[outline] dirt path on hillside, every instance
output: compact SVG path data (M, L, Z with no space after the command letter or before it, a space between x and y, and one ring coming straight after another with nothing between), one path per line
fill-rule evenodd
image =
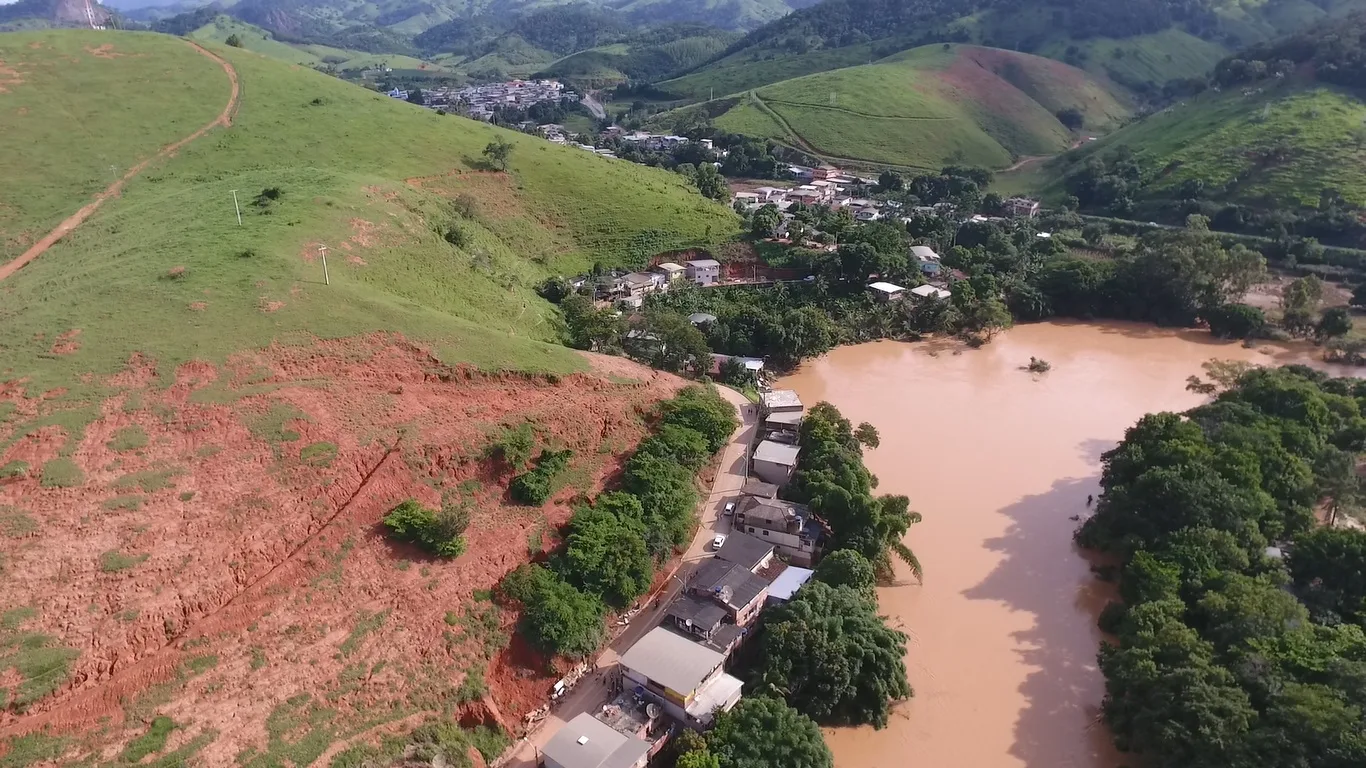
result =
M0 281L4 280L41 255L59 240L78 227L85 221L108 199L119 195L124 184L142 172L154 161L172 156L189 143L201 137L217 126L230 127L239 103L240 89L238 75L229 62L194 42L185 41L203 55L220 65L230 80L231 90L229 101L217 118L189 135L160 149L156 154L132 166L123 176L97 195L93 200L66 219L17 258L0 266Z

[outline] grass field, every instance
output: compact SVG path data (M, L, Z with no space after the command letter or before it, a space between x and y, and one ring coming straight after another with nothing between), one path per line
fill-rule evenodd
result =
M392 54L375 54L316 44L292 44L279 41L268 31L226 15L220 15L212 22L196 30L189 36L198 41L222 43L231 35L237 35L243 48L291 63L312 67L327 64L333 65L340 71L352 71L386 65L394 69L425 70L440 70L445 69L434 63L408 56Z
M914 49L873 64L818 73L756 89L715 121L724 130L771 138L831 159L910 168L937 168L949 162L963 162L997 168L1008 166L1015 157L1053 154L1069 147L1073 137L1054 114L1072 106L1084 112L1087 130L1107 131L1128 115L1129 109L1105 87L1082 72L1049 59L971 46L935 46Z
M873 43L840 48L816 51L799 55L789 54L756 61L744 55L735 55L721 59L695 72L659 84L658 89L681 98L702 100L736 93L823 71L868 64L882 56L874 52Z
M1335 187L1349 200L1359 205L1366 203L1366 106L1356 96L1323 86L1305 88L1291 83L1248 96L1237 90L1217 94L1209 93L1158 113L1051 164L1044 186L1057 192L1060 176L1090 156L1124 145L1133 150L1148 183L1148 193L1160 193L1189 179L1203 179L1213 198L1247 202L1267 202L1274 205L1317 204L1321 190Z
M214 119L228 98L229 85L218 66L183 42L150 36L120 36L116 52L101 48L110 37L17 33L0 36L0 63L18 73L13 76L0 75L0 180L0 264L13 258L145 156Z
M81 374L113 374L136 350L167 371L192 358L219 362L234 351L280 342L392 329L429 343L444 360L495 368L566 370L581 365L573 353L549 343L556 335L552 309L532 289L544 276L581 270L595 261L640 263L655 252L722 241L734 235L738 222L729 210L699 197L674 174L598 157L453 116L439 116L314 72L296 69L250 51L216 46L239 72L244 97L232 129L218 129L136 179L80 228L0 286L0 373L27 375L39 390L66 386L73 402L99 385L81 386ZM227 101L227 78L220 69L177 39L147 34L64 31L7 36L7 47L33 58L18 69L46 74L41 58L109 43L115 52L144 55L97 61L90 69L110 74L87 81L83 67L54 67L42 94L65 93L74 102L106 96L138 102L139 80L119 74L170 70L186 82L160 98L194 118L152 105L91 114L79 133L58 130L70 122L66 100L43 98L23 83L0 95L0 119L12 120L11 103L28 105L29 139L0 148L7 203L42 197L43 207L24 207L28 229L42 231L82 205L103 180L73 160L94 136L124 137L104 151L123 151L125 164L209 120ZM514 143L510 174L478 171L480 151L496 135ZM67 355L50 352L59 335L79 328L79 349ZM314 255L323 244L330 247L330 287ZM253 201L266 188L280 189L278 200L257 206ZM231 190L243 203L243 226L237 226ZM453 247L443 236L453 226L465 244ZM61 185L50 177L69 163Z

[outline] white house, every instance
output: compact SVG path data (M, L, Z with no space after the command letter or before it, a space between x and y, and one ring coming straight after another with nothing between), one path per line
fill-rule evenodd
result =
M951 297L952 293L947 290L928 285L923 285L915 288L911 289L910 293L921 298L935 298L943 300L947 300Z
M772 543L776 550L787 557L791 563L802 566L811 566L817 557L822 526L811 518L805 506L776 499L767 499L750 496L742 500L735 514L734 529Z
M712 259L703 259L687 261L685 267L686 276L691 279L699 285L711 285L720 281L721 264L717 261Z
M877 299L884 302L888 302L893 300L905 292L906 288L891 283L879 281L869 284L868 289L873 296Z
M765 481L781 486L786 485L795 470L800 448L794 445L789 445L768 440L760 442L753 452L753 474Z
M586 712L579 715L561 727L541 751L541 764L547 768L643 768L647 765L651 744L641 739L631 737L617 731Z
M671 717L694 729L709 727L717 711L729 711L741 698L742 681L722 671L725 655L663 627L656 627L623 654L619 662L623 688L639 687L644 695L657 701Z

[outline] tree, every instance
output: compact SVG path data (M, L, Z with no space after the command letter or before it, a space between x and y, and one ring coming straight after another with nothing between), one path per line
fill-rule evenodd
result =
M643 527L639 519L619 518L609 510L581 507L571 518L560 570L582 590L600 597L609 604L621 608L626 607L649 588L654 573L653 562L646 546Z
M705 366L699 370L708 370L711 359L706 337L681 314L663 310L654 310L647 312L644 330L647 335L648 353L643 355L653 367L670 372L682 372L690 366Z
M775 206L770 204L761 207L754 212L751 223L751 231L754 236L760 238L772 238L776 233L777 229L781 222L781 217Z
M1350 306L1361 308L1366 308L1366 283L1362 283L1354 289L1350 301Z
M696 170L692 179L699 192L705 197L723 203L730 200L730 191L725 178L712 163L703 163Z
M414 89L408 92L407 103L418 105L420 106L425 105L425 95L421 89Z
M878 192L898 192L904 189L905 181L901 175L891 170L885 170L880 174L877 185Z
M1315 329L1316 338L1321 342L1333 338L1337 338L1345 336L1353 330L1353 320L1349 310L1344 307L1332 307L1323 312Z
M232 47L241 48L243 47L243 42L238 34L235 33L228 36L225 41L225 44Z
M675 768L720 768L719 758L707 750L701 750L688 752L681 755L675 764Z
M1292 333L1303 335L1308 334L1315 326L1313 318L1322 299L1322 282L1313 275L1291 281L1282 291L1281 304L1283 315L1282 323L1286 329Z
M707 736L708 747L723 768L771 768L776 765L785 768L833 768L833 758L816 723L782 701L764 696L746 696L729 712L719 714L716 719L716 726Z
M469 523L468 513L460 507L443 505L443 509L438 512L424 507L414 499L408 499L395 507L384 516L383 523L390 536L397 540L412 543L439 557L451 559L461 556L466 548L463 534Z
M842 549L830 553L823 558L817 566L812 578L833 587L848 587L868 597L873 597L876 584L876 575L872 564L855 549Z
M482 155L495 167L500 171L507 172L508 164L514 145L500 137L486 145Z
M1106 229L1103 225L1095 223L1091 223L1085 225L1082 229L1081 236L1086 243L1094 247L1102 244L1106 233Z
M1258 308L1244 304L1226 304L1205 312L1205 319L1209 325L1211 333L1222 338L1250 339L1259 336L1265 328L1266 320L1264 313Z
M737 418L735 407L718 394L714 388L694 385L683 389L672 399L663 403L661 411L661 424L686 427L702 435L710 452L715 453L723 447L740 424Z
M620 349L626 329L626 320L608 307L596 308L588 297L573 292L561 301L560 308L565 320L568 345L579 349L611 353Z
M785 697L797 710L821 723L845 725L871 724L880 729L887 724L892 703L911 696L904 663L906 635L887 626L877 613L876 603L863 592L813 581L802 588L791 601L770 610L762 640L758 676L764 686L785 691Z
M854 434L859 443L867 448L877 448L880 444L880 436L876 428L871 424L867 422L862 422L857 427Z
M522 616L523 627L529 639L545 652L581 658L593 653L601 645L605 632L604 621L605 607L598 598L580 591L557 575L547 571L545 576L539 579L525 606Z
M1068 107L1057 111L1055 115L1059 122L1067 129L1074 132L1079 131L1084 127L1085 117L1083 112L1079 109L1075 107Z
M1327 610L1349 621L1366 622L1366 532L1343 528L1326 527L1315 529L1298 537L1289 555L1288 564L1295 586L1311 605L1321 610Z

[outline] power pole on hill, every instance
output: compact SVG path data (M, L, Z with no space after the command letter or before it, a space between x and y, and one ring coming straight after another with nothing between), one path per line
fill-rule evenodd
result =
M327 261L326 257L327 247L326 245L320 245L319 250L321 254L322 263L324 271L325 285L330 285L330 277L328 271Z
M240 206L238 202L237 193L235 189L231 191L233 196L234 204L236 212L237 220L239 227L242 226L242 220L240 210Z

